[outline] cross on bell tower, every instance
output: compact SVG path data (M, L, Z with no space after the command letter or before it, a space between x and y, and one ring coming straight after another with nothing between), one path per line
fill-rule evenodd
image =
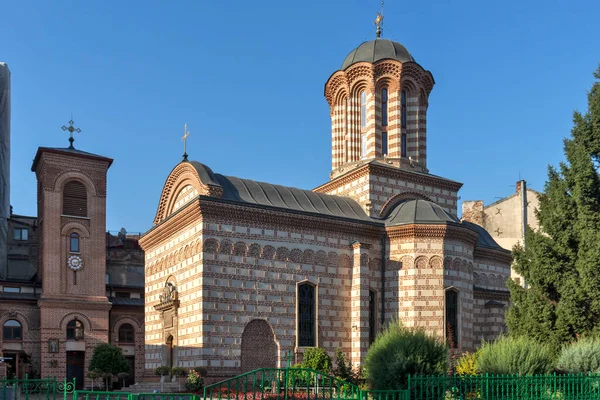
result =
M71 116L71 120L69 120L69 125L68 127L63 125L62 128L63 131L69 131L70 134L69 141L70 142L69 149L74 149L73 143L74 141L73 133L75 132L80 133L81 129L80 128L76 128L73 126L74 122Z

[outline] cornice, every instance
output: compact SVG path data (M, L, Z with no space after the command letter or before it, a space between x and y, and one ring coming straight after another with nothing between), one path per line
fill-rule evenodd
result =
M484 289L479 287L473 286L473 297L476 299L494 300L509 301L510 299L510 291L498 290Z
M478 237L477 233L463 226L451 224L410 224L405 225L386 227L387 236L391 239L414 238L436 238L454 240L459 240L475 246Z
M507 250L494 249L479 247L474 248L474 258L479 259L489 259L495 261L502 261L508 263L506 264L511 264L513 260L512 253Z
M47 297L38 299L38 306L41 308L64 309L80 310L100 310L107 311L111 309L112 305L106 298L106 302L102 301L88 299L64 298L51 298Z
M159 244L173 235L177 234L182 228L192 223L202 221L202 216L198 207L200 195L187 204L154 226L141 237L138 242L142 249L142 250L147 251L154 246Z

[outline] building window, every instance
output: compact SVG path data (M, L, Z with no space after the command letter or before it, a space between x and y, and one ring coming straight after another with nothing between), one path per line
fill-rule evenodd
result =
M4 323L3 330L3 340L8 341L12 340L14 341L18 340L22 340L22 327L20 323L16 320L9 320Z
M361 158L366 158L367 156L367 136L366 134L362 134L361 137Z
M70 181L65 185L63 193L63 215L87 217L87 192L83 183L76 181Z
M458 291L451 289L446 291L445 297L446 319L446 339L448 344L450 348L458 348L458 328L459 330L458 321Z
M383 88L381 92L381 104L382 122L381 126L387 126L388 124L388 92L387 88Z
M128 292L115 292L115 297L118 298L131 298L130 293Z
M16 241L27 241L28 239L28 229L26 228L15 228L13 231L13 239Z
M70 340L79 340L83 339L84 335L84 329L83 325L80 321L76 320L71 320L67 325L67 339Z
M407 111L406 100L407 102L406 96L406 92L402 90L401 95L401 128L406 128L407 126Z
M360 101L361 107L360 105L361 115L361 126L362 128L366 127L367 123L367 106L366 93L367 92L364 91L360 92Z
M309 283L303 283L298 286L298 309L297 313L298 323L298 346L315 347L316 345L316 336L315 331L316 327L315 296L315 286Z
M377 330L376 329L376 294L374 290L369 290L369 344L373 343L375 339Z
M388 133L384 131L383 133L382 131L382 155L384 155L384 156L388 154Z
M20 287L12 287L4 286L3 288L3 292L6 293L20 293Z
M124 324L120 326L118 333L118 339L119 343L135 343L134 329L132 325L130 324Z
M79 235L76 233L72 233L70 236L70 252L78 253L80 251L79 240Z

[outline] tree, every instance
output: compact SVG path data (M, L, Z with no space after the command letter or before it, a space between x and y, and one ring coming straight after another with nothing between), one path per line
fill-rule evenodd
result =
M102 374L105 378L106 389L108 390L108 385L109 377L120 373L129 372L129 366L125 357L124 357L120 348L109 344L101 344L95 347L91 361L90 360L89 370Z
M555 168L550 165L544 191L539 198L539 208L536 213L540 226L540 231L527 230L525 237L525 246L516 246L513 250L515 271L523 276L528 287L524 288L510 281L511 303L506 318L510 334L528 336L538 341L549 343L558 351L561 345L580 335L600 332L600 240L600 179L598 173L600 162L600 82L595 81L588 95L588 110L584 113L574 112L571 136L564 140L565 161ZM593 76L600 80L600 66Z

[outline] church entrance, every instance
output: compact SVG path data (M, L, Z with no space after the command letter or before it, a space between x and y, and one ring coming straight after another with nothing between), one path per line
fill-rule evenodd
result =
M85 356L85 351L67 351L67 378L70 382L74 377L76 380L76 389L81 390L84 385L84 378Z
M277 356L277 345L275 341L273 330L266 320L255 319L248 323L245 328L242 335L241 350L241 374L259 368L276 368Z
M165 355L166 361L165 365L171 368L173 367L173 337L171 334L167 339L166 344Z
M135 356L126 356L126 360L129 367L129 374L125 380L125 386L130 386L134 384L135 382Z

